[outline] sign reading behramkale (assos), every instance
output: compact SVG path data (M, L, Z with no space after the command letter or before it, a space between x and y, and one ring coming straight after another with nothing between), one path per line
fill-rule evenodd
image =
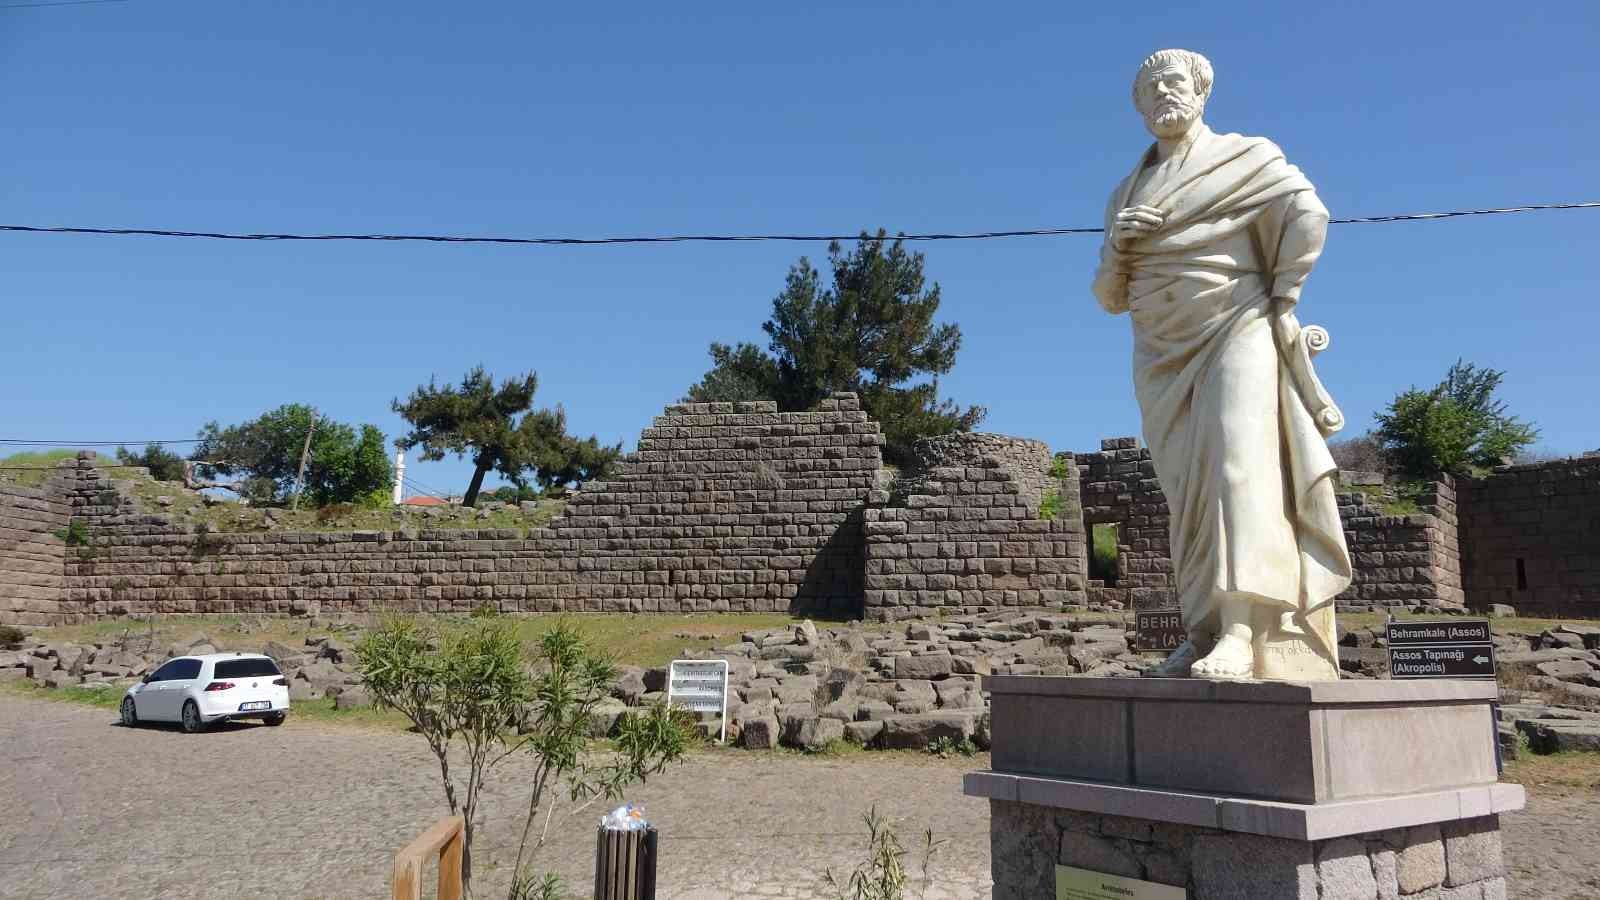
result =
M1170 652L1182 644L1189 637L1183 623L1181 610L1175 609L1136 612L1136 650Z
M1395 679L1440 678L1493 678L1495 674L1494 653L1491 631L1487 620L1464 620L1460 621L1390 622L1387 630L1390 664L1390 678Z
M707 712L720 714L722 721L719 740L725 742L727 725L728 660L675 660L670 663L666 705L695 712Z

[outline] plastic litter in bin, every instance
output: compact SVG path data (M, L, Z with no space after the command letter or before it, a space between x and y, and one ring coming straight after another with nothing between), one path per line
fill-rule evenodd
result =
M600 819L600 827L605 830L622 831L645 830L649 823L645 820L643 807L630 802L616 808Z

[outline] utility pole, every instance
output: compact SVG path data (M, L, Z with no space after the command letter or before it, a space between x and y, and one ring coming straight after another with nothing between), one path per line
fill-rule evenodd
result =
M292 502L292 509L297 510L302 490L303 480L311 443L315 430L317 418L316 409L311 410L311 420L304 444L296 478L294 494Z
M395 465L395 477L392 498L393 504L397 505L401 504L403 497L403 485L405 474L405 454L403 450L397 450Z

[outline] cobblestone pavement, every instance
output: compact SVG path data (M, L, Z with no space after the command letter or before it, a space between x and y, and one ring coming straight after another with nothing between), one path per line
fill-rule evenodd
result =
M368 898L385 896L393 851L445 813L435 765L418 737L386 731L295 722L277 729L241 724L190 737L165 728L121 729L110 711L0 694L0 897L143 898L161 897ZM913 848L927 826L947 841L935 854L927 900L988 897L987 806L960 795L960 774L988 762L873 753L836 760L724 751L702 753L634 793L662 831L661 900L825 897L819 878L825 869L846 870L865 857L861 812L874 803L896 823L903 843ZM1588 794L1532 792L1529 810L1502 818L1511 897L1552 900L1600 897L1600 806ZM485 800L476 878L480 898L503 896L517 824L514 813L531 766L517 757L502 766ZM575 896L588 896L596 809L555 827L542 859L565 876Z
M368 898L386 896L393 852L446 812L436 766L420 738L404 733L294 722L282 727L228 725L194 737L161 727L122 729L111 711L0 694L0 897L145 898L161 897ZM830 866L846 871L866 856L862 813L874 803L896 823L902 841L912 847L927 826L947 841L936 854L929 900L988 897L988 805L960 795L960 773L987 765L987 760L942 760L897 754L832 760L734 751L705 751L633 793L662 831L661 900L824 897L820 876ZM484 802L475 880L480 898L504 896L518 825L515 814L532 767L516 756L501 766ZM575 897L591 891L596 808L555 826L541 859L565 877Z

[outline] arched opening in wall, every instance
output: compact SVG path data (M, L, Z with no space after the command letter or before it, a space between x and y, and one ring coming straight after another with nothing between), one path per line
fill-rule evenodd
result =
M1118 587L1118 558L1120 538L1120 529L1118 523L1096 523L1089 527L1090 542L1088 564L1089 579L1101 581L1107 587Z

